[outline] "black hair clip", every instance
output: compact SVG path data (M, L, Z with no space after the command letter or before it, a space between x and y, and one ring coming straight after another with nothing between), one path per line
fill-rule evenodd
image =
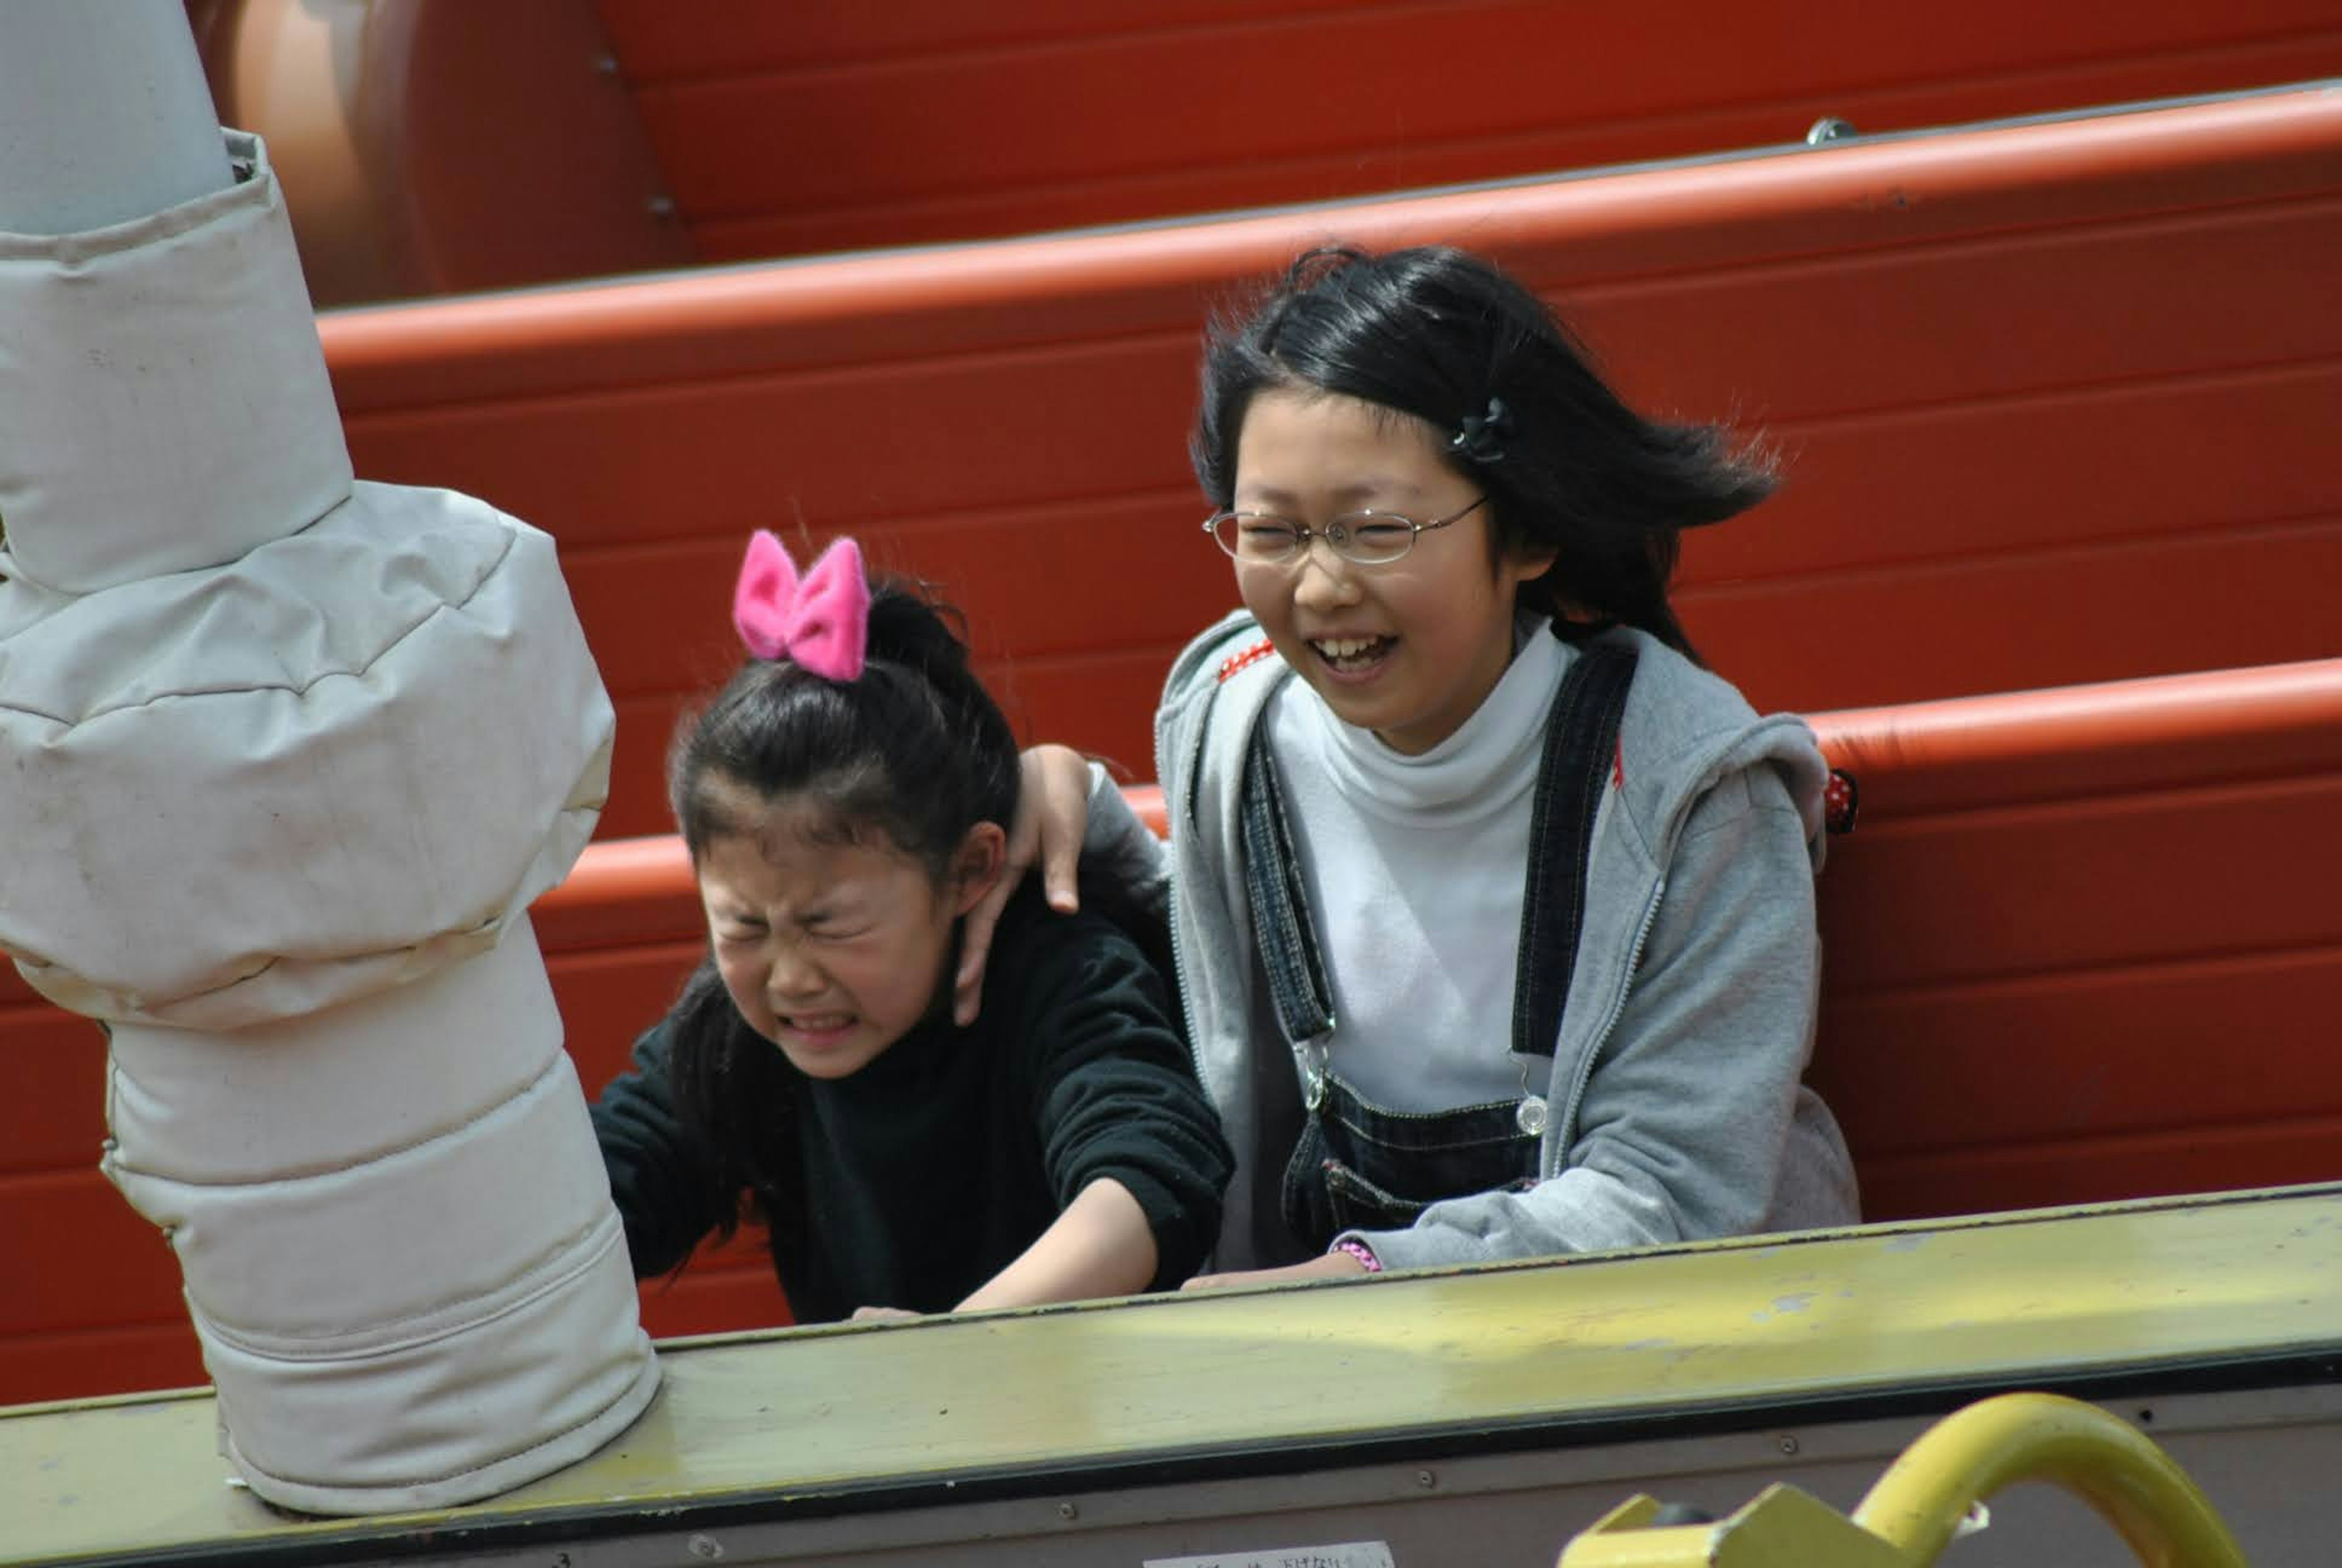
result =
M1485 414L1465 416L1448 444L1449 451L1479 464L1498 462L1506 456L1504 442L1513 427L1508 409L1499 397L1490 397Z

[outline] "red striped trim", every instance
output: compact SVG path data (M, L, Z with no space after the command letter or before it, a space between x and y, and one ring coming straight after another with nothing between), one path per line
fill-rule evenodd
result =
M1273 654L1273 644L1266 638L1224 659L1217 671L1217 681L1224 683L1241 671Z

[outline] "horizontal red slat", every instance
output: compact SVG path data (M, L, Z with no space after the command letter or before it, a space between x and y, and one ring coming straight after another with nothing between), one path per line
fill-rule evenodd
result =
M193 1329L182 1314L170 1323L0 1336L0 1404L16 1404L206 1385L209 1382Z
M1628 165L1658 158L1738 155L1736 150L1793 144L1819 117L1846 118L1871 132L1925 133L1926 128L1988 120L2014 103L1917 85L1639 121L1535 127L1445 143L1416 143L1368 158L1341 151L1216 165L1186 165L1014 186L979 184L873 199L686 220L697 259L713 265L1087 229L1157 216L1372 201L1391 191L1471 185ZM2120 67L2078 73L2024 95L2037 107L2110 105L2329 78L2342 72L2342 35L2311 44L2231 53L2200 72Z
M1130 0L1104 9L1086 0L1022 0L1015 6L970 6L949 0L911 0L879 10L838 1L776 8L765 0L701 0L687 15L661 0L599 0L598 10L631 80L796 68L865 58L916 55L950 49L995 49L1072 35L1086 36L1189 27L1261 15L1257 0ZM1274 15L1359 10L1359 0L1276 0Z
M706 256L737 258L1014 233L1657 158L1794 140L1821 114L1840 115L1874 132L2318 77L2342 68L2342 39L2330 13L2300 0L2216 13L2165 0L2112 50L2103 34L2043 26L2038 10L2001 0L1950 29L1783 5L1706 5L1659 30L1636 16L1525 4L1346 7L1272 5L1233 17L1218 6L1056 15L1020 7L996 23L889 17L884 35L816 18L799 30L746 25L738 36L613 7L612 30L651 137ZM1426 92L1425 83L1466 80L1471 93Z
M1893 1157L2023 1144L2058 1144L2202 1125L2280 1124L2312 1115L2342 1118L2342 1077L2328 1070L2327 1044L2303 1023L2342 1014L2342 949L2325 948L2217 959L2174 958L2093 972L2057 971L2014 981L1915 986L1860 996L1828 995L1817 1084L1848 1129L1865 1171ZM2342 1149L2329 1174L2342 1176Z
M628 1067L634 1041L658 1021L702 956L704 946L658 944L555 957L548 967L565 1026L567 1045L589 1097ZM642 904L630 903L626 909L643 909Z
M2190 785L2247 784L2278 775L2324 786L2342 769L2342 661L2329 660L2267 668L2217 671L1817 715L1812 722L1834 762L1892 784L1866 799L1867 843L1877 841L1879 824L1897 816L2078 798L2111 814L2121 798Z
M2331 615L2329 584L2342 568L2342 524L2327 523L2294 530L2119 544L1995 562L1980 559L1886 574L1857 574L1687 593L1683 621L1705 657L1761 708L1816 712L1847 704L1878 704L2327 657L2342 650L2342 625Z
M2139 1137L2073 1142L1881 1161L1863 1172L1865 1215L1883 1221L2329 1181L2342 1172L2342 1118L2274 1125L2190 1127L2182 1132Z
M761 1241L743 1233L731 1248L708 1257L696 1258L679 1276L644 1282L639 1291L645 1326L656 1338L789 1325L794 1320L766 1255L748 1253L750 1245L761 1246Z
M171 1323L180 1316L178 1273L161 1233L132 1211L90 1162L85 1169L0 1177L0 1275L9 1286L0 1293L0 1338L41 1332Z
M1849 840L1829 870L1825 938L1838 994L1967 977L1995 977L2201 955L2342 943L2342 904L2331 892L2342 879L2342 837L2327 831L2342 809L2342 769L2318 778L2200 789L2177 794L2003 808L1991 814L1883 824ZM1892 799L1895 779L1888 774L1872 792Z
M816 261L557 291L333 314L320 320L345 414L697 376L879 362L1048 341L1091 342L1147 331L1191 334L1205 299L1263 275L1331 232L1376 246L1463 236L1539 279L1581 290L1624 279L1929 244L1943 239L2334 195L2333 152L2342 112L2332 93L2302 91L2030 127L1954 134L1742 160L1110 234Z
M1862 61L1877 71L1914 79L2013 67L2038 68L2157 53L2214 49L2331 25L2332 13L2317 0L2253 0L2212 9L2180 0L2147 0L2127 11L2119 40L2085 14L2045 13L2014 0L1981 0L1952 27L1937 15L1896 10L1832 13L1760 4L1684 6L1664 37L1617 15L1568 13L1559 19L1529 0L1456 5L1399 0L1132 0L1102 9L1088 0L1021 0L1015 6L968 6L955 0L900 0L880 11L836 0L776 9L765 0L699 0L686 12L663 0L598 0L597 9L631 81L788 71L856 62L1080 45L1086 39L1205 32L1233 35L1362 17L1456 33L1472 41L1546 45L1561 63L1575 55L1611 65L1607 91L1706 94L1745 85L1755 62L1736 50L1751 45L1780 48L1780 78L1802 82ZM1686 60L1706 44L1715 57Z
M0 1182L23 1172L93 1168L102 1151L105 1047L97 1029L87 1021L37 1002L0 1005L0 1060L9 1064L9 1093L0 1099Z

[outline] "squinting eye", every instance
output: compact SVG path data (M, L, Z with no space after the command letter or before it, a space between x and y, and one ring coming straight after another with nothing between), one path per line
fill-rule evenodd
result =
M1299 531L1293 525L1274 520L1247 518L1240 521L1239 529L1241 541L1248 548L1265 551L1276 551L1289 548L1299 539Z
M1349 530L1352 539L1360 545L1372 549L1395 548L1411 536L1413 529L1406 524L1379 521L1366 521L1353 525Z

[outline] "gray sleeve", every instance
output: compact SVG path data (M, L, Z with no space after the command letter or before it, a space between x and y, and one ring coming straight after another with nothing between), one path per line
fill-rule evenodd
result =
M1412 1267L1567 1253L1747 1233L1761 1227L1781 1170L1800 1078L1809 1057L1820 970L1813 884L1804 825L1778 774L1761 764L1725 778L1695 805L1674 854L1636 974L1584 1089L1574 1141L1558 1174L1523 1193L1488 1193L1431 1206L1410 1230L1359 1233L1389 1267Z
M1094 761L1089 764L1088 812L1081 852L1082 858L1116 881L1133 888L1167 889L1167 858L1165 844L1137 815L1102 764Z

